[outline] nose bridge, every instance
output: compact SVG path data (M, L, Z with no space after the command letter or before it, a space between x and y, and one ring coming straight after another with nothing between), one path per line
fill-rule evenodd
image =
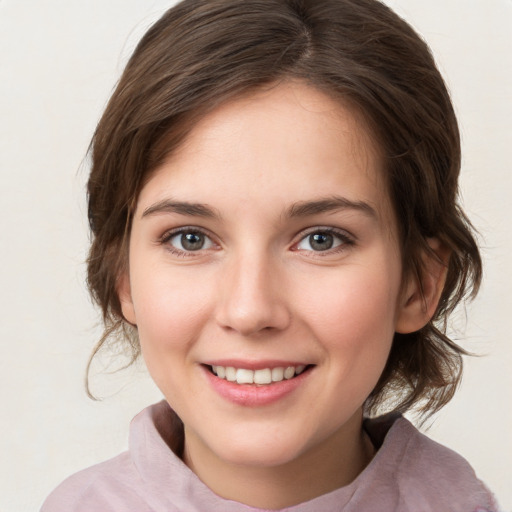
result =
M238 332L244 335L251 335L266 329L284 329L288 325L290 317L285 291L282 286L282 272L280 272L277 264L269 253L261 249L256 251L248 248L241 253L237 254L228 262L220 285L222 290L218 313L218 321L224 327Z

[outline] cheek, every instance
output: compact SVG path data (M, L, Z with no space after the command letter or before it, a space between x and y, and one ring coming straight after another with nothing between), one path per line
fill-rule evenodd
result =
M187 396L187 376L191 367L193 348L209 315L208 299L204 289L194 285L194 281L173 273L172 279L161 271L157 273L148 273L134 284L134 304L137 320L137 325L142 355L152 378L169 402L179 406L181 396Z
M395 330L396 306L399 279L398 272L391 268L381 269L360 266L334 275L324 282L318 282L302 303L302 308L316 337L330 353L334 354L348 365L354 365L357 360L361 360L361 364L382 366L387 358Z
M141 347L146 358L151 355L158 357L164 356L166 351L172 353L182 350L186 350L196 338L210 311L210 300L205 287L196 285L202 280L194 276L193 280L187 272L163 272L160 268L158 272L144 272L132 285L132 290L135 311Z

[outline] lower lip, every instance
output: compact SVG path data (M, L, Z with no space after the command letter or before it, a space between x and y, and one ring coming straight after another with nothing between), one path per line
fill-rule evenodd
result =
M217 393L224 398L233 403L249 407L256 407L268 405L276 402L284 398L292 393L305 382L311 372L312 368L308 368L302 373L294 378L266 385L246 384L239 384L222 379L213 374L208 368L203 366L203 369L210 384Z

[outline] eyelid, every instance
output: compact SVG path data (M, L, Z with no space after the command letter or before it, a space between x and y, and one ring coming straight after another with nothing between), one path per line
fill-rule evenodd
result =
M190 251L179 249L169 244L170 240L177 235L188 233L200 233L210 240L214 247L219 247L219 243L215 240L215 236L210 231L198 226L188 225L190 226L180 226L166 230L157 240L158 244L162 245L166 245L169 251L174 254L184 256L198 256L203 253L212 249L213 248L201 249L194 251Z
M353 246L356 242L356 237L344 229L338 228L331 226L314 226L301 231L301 232L295 236L295 241L290 249L294 251L300 251L312 253L319 256L327 255L343 251L348 247ZM334 235L340 239L342 243L335 247L324 251L310 251L302 249L298 249L298 244L302 242L307 237L315 233L321 233Z
M325 256L345 250L356 243L356 237L346 230L330 226L314 226L301 230L294 238L295 240L291 247L292 251L313 253L317 256ZM219 248L220 245L215 236L208 230L202 227L190 225L172 228L167 230L157 239L157 243L161 245L167 245L167 249L174 254L184 256L198 256L204 252L212 250L212 248L202 249L195 251L190 251L182 250L170 245L168 242L174 237L180 234L197 232L207 237L214 246L213 249ZM342 243L335 247L324 251L318 251L299 249L297 247L304 239L314 233L322 233L331 234L339 238Z

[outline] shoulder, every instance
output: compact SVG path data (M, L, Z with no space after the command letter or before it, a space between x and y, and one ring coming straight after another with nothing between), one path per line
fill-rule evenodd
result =
M48 497L41 508L41 512L85 512L100 511L105 512L123 510L127 511L132 510L139 512L145 512L150 510L136 493L138 476L136 469L128 453L128 451L114 458L81 471L68 478L57 487Z
M172 447L179 448L182 437L180 433L181 424L168 405L163 401L145 409L133 419L130 426L129 443L129 450L111 459L74 474L57 487L44 502L40 512L131 512L147 512L157 509L169 511L176 510L175 501L182 498L186 501L187 496L182 493L183 483L192 480L191 472L174 453Z
M408 505L403 508L412 507L417 510L428 511L447 510L460 511L496 511L497 507L494 498L483 482L479 480L470 464L461 456L452 450L434 441L418 431L409 421L403 418L398 418L388 434L389 440L385 440L394 446L398 456L396 477L402 501Z

